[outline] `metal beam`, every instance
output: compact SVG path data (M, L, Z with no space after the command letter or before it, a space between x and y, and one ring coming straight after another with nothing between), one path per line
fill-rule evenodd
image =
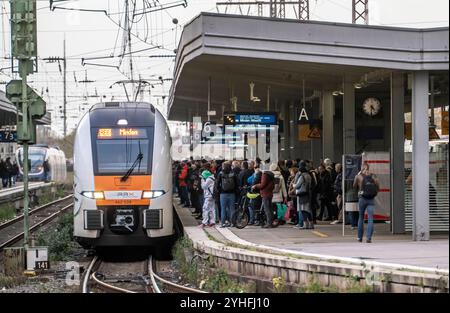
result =
M352 0L352 23L355 24L359 24L357 23L364 24L368 24L369 19L368 18L368 0Z

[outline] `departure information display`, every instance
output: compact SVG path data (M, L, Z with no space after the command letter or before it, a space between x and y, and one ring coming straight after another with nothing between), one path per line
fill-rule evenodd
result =
M144 128L101 128L97 129L97 139L126 139L124 138L133 139L143 139L147 138L147 130Z
M277 118L277 114L274 112L261 113L245 112L229 112L224 114L224 124L227 125L251 124L256 125L254 124L265 125L277 125L278 121Z

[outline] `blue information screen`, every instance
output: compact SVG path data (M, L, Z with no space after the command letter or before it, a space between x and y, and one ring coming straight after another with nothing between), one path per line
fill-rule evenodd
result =
M276 125L277 123L277 118L275 114L236 114L235 117L235 124L257 124Z

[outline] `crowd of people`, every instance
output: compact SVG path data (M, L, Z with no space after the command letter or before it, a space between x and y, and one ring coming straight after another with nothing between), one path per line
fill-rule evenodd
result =
M12 162L10 157L9 157L5 159L7 160L0 159L0 176L2 180L2 188L6 188L10 187L15 186L16 182L17 176L19 173L19 169L17 164L16 161Z
M343 223L342 198L342 166L338 163L334 163L329 159L325 159L316 168L311 160L288 160L270 164L264 164L258 159L253 161L213 161L209 162L205 160L176 161L173 165L173 178L174 192L178 193L182 206L194 208L192 214L198 219L202 220L200 227L213 226L219 222L221 227L233 227L233 218L236 208L243 203L243 199L250 193L257 195L249 201L252 205L248 208L249 225L259 225L265 228L270 228L287 223L293 224L296 229L313 229L318 220L328 221L332 224ZM347 212L346 220L353 229L359 226L363 227L365 211L369 213L369 227L367 237L369 243L373 230L373 198L369 199L372 195L368 195L365 203L360 204L360 212ZM367 164L355 179L354 187L359 189L361 195L366 183L366 175L371 177ZM362 239L362 231L358 231L358 240Z

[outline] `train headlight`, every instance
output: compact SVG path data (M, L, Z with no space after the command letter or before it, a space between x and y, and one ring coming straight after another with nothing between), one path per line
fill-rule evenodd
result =
M80 193L86 197L92 199L100 200L104 199L104 193L101 191L84 191Z
M142 195L142 198L145 199L152 199L157 198L165 194L165 191L159 190L155 190L151 191L144 191Z

